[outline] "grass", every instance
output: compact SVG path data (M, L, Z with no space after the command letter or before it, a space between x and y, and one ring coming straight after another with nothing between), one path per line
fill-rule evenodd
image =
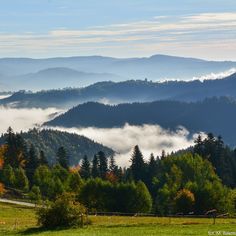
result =
M167 236L178 235L176 236L187 235L195 235L199 236L204 235L208 235L208 232L213 232L220 231L220 235L224 235L224 232L236 232L236 219L216 219L216 225L212 224L212 219L184 218L172 218L146 217L142 217L104 216L91 216L92 225L86 227L81 229L56 230L52 231L44 231L37 227L37 222L34 210L29 208L7 204L0 203L0 235L16 235L20 236L25 235L50 236L118 236L150 236L154 235Z

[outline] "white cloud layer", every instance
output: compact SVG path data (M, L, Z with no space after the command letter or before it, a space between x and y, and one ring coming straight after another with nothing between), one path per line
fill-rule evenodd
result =
M39 34L32 32L13 34L0 32L0 48L2 55L11 56L16 54L42 57L64 55L79 55L99 54L111 56L129 56L148 55L156 53L160 53L178 55L182 55L215 59L235 59L235 51L236 45L235 41L236 31L236 12L222 12L220 13L207 13L195 15L170 16L156 17L148 20L100 26L96 26L84 29L56 29Z
M222 79L227 77L235 73L236 73L236 68L232 68L232 69L222 72L218 73L212 73L199 77L194 77L193 80L201 80L199 81L209 80Z
M135 145L139 145L140 148L146 160L148 160L151 153L153 153L156 155L160 155L163 149L168 153L189 147L193 144L197 134L189 137L189 133L184 127L180 127L175 131L171 131L164 129L158 125L152 125L134 126L127 124L123 127L119 128L96 128L92 127L86 128L71 128L53 127L56 129L79 134L79 135L83 135L91 139L110 147L117 152L116 157L117 164L121 166L125 166L129 165L129 161L132 153L132 150Z
M23 131L27 131L28 129L41 124L49 119L51 115L52 115L58 112L58 110L54 108L41 109L37 108L28 109L24 109L8 108L0 106L0 134L5 133L7 129L10 125L12 127L14 131L18 132Z
M233 69L228 70L218 73L212 73L208 74L198 77L193 77L193 78L189 80L185 80L185 81L189 81L198 80L202 82L206 80L210 80L223 79L235 73L236 73L236 68L231 68ZM162 78L162 79L158 81L162 83L164 82L171 81L184 81L180 78Z
M139 145L143 153L146 160L149 158L150 154L160 155L163 149L167 152L176 151L180 149L186 148L193 144L194 136L189 137L189 132L181 126L175 132L164 129L157 125L152 125L134 126L127 124L123 127L119 128L112 128L106 129L90 127L88 128L69 128L55 127L53 128L82 135L110 147L117 152L116 156L117 164L124 166L129 165L129 161L131 156L132 150L135 145ZM10 125L13 129L13 130L18 132L27 130L36 126L37 127L49 119L60 111L54 108L40 109L35 108L29 109L20 109L0 107L0 134L5 132Z

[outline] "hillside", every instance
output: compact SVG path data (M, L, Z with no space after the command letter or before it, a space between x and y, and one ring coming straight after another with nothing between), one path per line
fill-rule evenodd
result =
M73 108L67 112L46 123L46 125L54 126L73 127L87 127L91 126L100 127L112 127L123 126L126 122L132 125L153 124L158 124L165 128L168 128L174 130L180 125L185 127L192 133L201 131L208 132L212 132L216 135L222 135L228 144L235 145L236 143L235 137L236 129L235 123L236 117L236 103L234 100L224 97L219 98L213 98L207 99L201 102L191 103L172 101L159 101L148 103L121 104L113 106L90 102Z
M162 55L153 55L155 56L140 58L126 58L122 59L98 56L58 58L38 59L24 58L4 58L0 59L0 77L1 79L0 90L12 90L26 89L33 90L48 89L52 88L51 84L57 80L56 88L81 86L90 83L109 80L116 81L122 81L126 78L131 79L142 79L146 78L157 81L163 78L169 78L190 79L196 76L200 76L211 73L218 73L236 67L236 62L226 61L209 61L191 58L178 57ZM61 72L62 68L67 73ZM87 73L92 75L82 75Z
M225 96L236 98L236 90L234 89L236 86L236 74L234 74L224 79L206 80L202 82L198 80L188 82L180 81L171 81L160 83L144 80L145 81L137 80L133 80L121 82L101 82L82 88L43 91L35 93L20 91L5 99L0 100L0 104L5 105L13 104L19 107L57 107L61 108L70 107L89 101L103 101L113 103L140 102L150 102L158 100L171 100L186 101L186 102L203 100L208 97L218 96L216 97Z
M28 132L22 133L22 136L26 141L29 145L32 144L36 147L38 151L43 150L49 162L51 163L55 162L56 154L58 148L62 146L66 149L68 153L69 159L71 165L77 165L80 160L86 155L87 155L90 160L97 152L102 151L108 155L111 156L114 152L113 150L100 144L93 141L83 136L75 134L64 132L53 130L44 129L42 130L33 129ZM3 136L0 140L0 143L3 143Z

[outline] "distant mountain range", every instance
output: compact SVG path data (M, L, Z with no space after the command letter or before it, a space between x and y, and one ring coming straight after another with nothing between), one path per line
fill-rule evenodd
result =
M132 125L157 124L168 129L174 130L179 126L184 126L192 133L203 131L206 132L212 132L216 135L222 135L228 144L232 145L236 145L236 140L235 136L236 130L236 101L225 97L220 98L210 98L200 102L190 103L174 101L159 101L148 103L121 104L113 106L91 102L80 105L71 109L67 112L44 124L51 126L76 127L99 127L104 128L119 127L128 123Z
M93 141L83 136L75 134L53 130L46 129L42 130L32 129L27 132L21 133L22 136L28 144L28 145L32 144L36 147L37 151L43 150L47 158L50 163L55 163L56 159L56 155L58 148L62 146L66 149L69 159L71 165L77 165L82 158L87 155L90 161L97 152L102 151L108 156L113 155L114 151L107 147ZM0 138L0 144L4 142L4 136Z
M66 68L60 67L55 68L50 68L38 71L39 72L20 75L10 76L6 76L0 75L1 80L3 81L2 83L6 84L8 89L19 90L23 89L26 90L44 90L55 88L73 87L77 87L87 85L93 83L97 81L107 81L105 80L119 81L124 79L122 77L107 73L89 73L77 71L73 69Z
M163 78L171 78L190 79L195 76L201 76L212 72L216 73L231 69L236 67L236 62L224 61L208 61L191 58L176 57L163 55L156 55L146 58L130 58L122 59L98 56L82 57L55 58L43 59L17 58L4 58L0 59L0 90L10 90L14 91L22 89L36 90L69 87L75 87L82 86L101 81L105 81L109 80L114 81L123 81L129 79L142 79L146 78L157 81Z
M236 73L224 79L210 80L206 80L202 82L198 80L188 82L182 81L157 82L153 82L145 80L133 80L121 82L101 82L79 89L68 89L43 91L34 93L21 91L13 94L12 96L0 100L0 105L13 105L17 107L41 107L45 108L48 107L69 108L88 101L97 101L105 103L112 103L110 104L133 102L150 102L160 100L167 100L186 101L186 102L203 100L206 98L215 96L217 97L228 96L236 99Z

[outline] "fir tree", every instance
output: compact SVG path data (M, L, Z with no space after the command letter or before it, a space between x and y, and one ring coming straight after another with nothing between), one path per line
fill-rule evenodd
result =
M93 178L99 177L98 161L98 159L97 155L94 155L94 157L92 161L92 168L91 173Z
M99 153L98 151L98 155L99 165L98 163L99 169L99 173L101 178L105 179L106 175L108 171L108 162L107 157L106 157L104 152L100 151Z
M40 165L44 165L48 166L49 163L48 162L46 157L44 153L44 151L40 151L39 159L39 163Z
M145 172L145 164L143 156L137 144L134 148L134 149L131 160L131 169L132 175L135 181L144 180Z
M57 152L58 163L63 167L63 168L68 169L69 167L68 159L66 151L64 148L65 147L60 147Z
M32 186L33 180L34 173L37 168L39 165L39 160L34 146L32 145L31 144L30 149L28 155L28 159L26 165L26 173L30 183Z
M87 179L91 177L90 163L88 159L87 155L85 155L82 161L80 172L81 177Z

